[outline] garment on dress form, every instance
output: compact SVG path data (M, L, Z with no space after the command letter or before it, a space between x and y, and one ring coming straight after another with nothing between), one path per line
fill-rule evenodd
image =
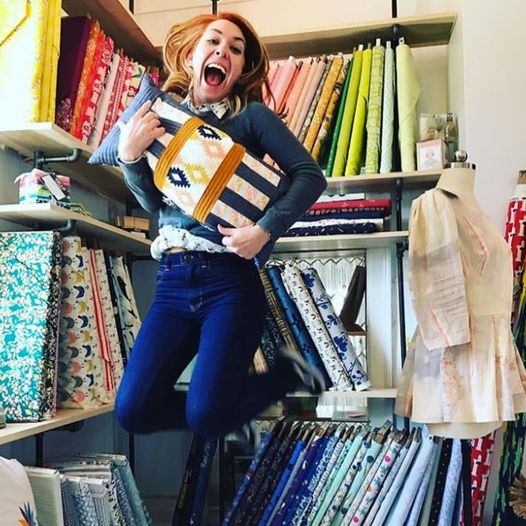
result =
M445 169L437 186L414 200L410 214L409 271L410 290L418 325L409 348L398 391L395 411L418 422L427 423L431 433L452 438L474 438L488 433L500 425L501 421L514 420L515 414L526 410L526 372L516 348L510 328L513 275L510 250L494 223L480 208L473 195L474 170L462 168Z

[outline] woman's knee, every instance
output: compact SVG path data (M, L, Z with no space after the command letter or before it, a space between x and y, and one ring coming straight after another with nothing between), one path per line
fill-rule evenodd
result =
M120 426L125 430L131 433L142 433L147 432L144 415L139 410L136 403L129 397L119 391L116 397L114 410L115 416Z
M187 422L191 430L195 433L205 438L212 439L221 436L227 432L224 426L224 418L223 411L213 407L205 401L201 400L194 402L187 400L186 411Z

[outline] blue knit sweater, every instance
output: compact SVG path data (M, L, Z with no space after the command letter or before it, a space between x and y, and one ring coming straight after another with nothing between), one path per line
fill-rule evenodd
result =
M327 183L318 165L281 120L274 112L261 103L252 102L237 115L220 119L212 112L200 113L199 117L206 122L224 131L253 154L262 159L267 154L276 161L279 167L290 179L290 186L285 195L268 208L264 215L257 224L271 234L271 240L256 257L258 266L262 266L268 258L276 241L317 199L326 187ZM154 186L152 172L144 158L132 164L122 164L125 182L145 210L151 212L159 211L159 228L169 225L187 230L192 234L206 239L221 246L223 235L202 225L176 207L163 203L163 194Z

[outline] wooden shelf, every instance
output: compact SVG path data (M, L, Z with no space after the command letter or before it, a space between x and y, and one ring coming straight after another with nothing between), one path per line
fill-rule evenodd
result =
M113 39L117 48L123 48L125 52L135 59L146 65L158 65L161 59L161 55L139 26L133 14L118 0L62 0L62 8L71 16L79 16L88 15L92 18L99 21L103 30Z
M382 388L374 389L375 388L362 391L332 391L330 390L325 392L321 395L315 395L323 398L324 402L331 399L347 398L360 399L366 398L369 399L392 399L396 398L397 392L397 388ZM316 396L309 393L298 392L287 396L300 397L309 397Z
M328 177L327 180L328 185L324 193L329 195L359 192L390 192L394 191L396 184L396 180L402 180L403 190L414 189L425 189L433 187L439 179L441 172L436 170L429 170L430 171L395 172L383 174L360 175L344 177Z
M43 203L41 204L28 204L0 205L0 219L9 221L33 227L35 223L40 223L44 226L52 227L65 224L66 220L75 220L78 233L94 237L102 241L102 245L110 249L127 251L137 253L149 253L151 241L137 236L120 228L83 214L69 210L51 203Z
M6 444L14 441L32 436L68 425L80 421L112 412L114 408L114 404L109 404L91 409L62 409L58 410L56 415L53 419L40 422L28 423L19 423L7 424L6 428L0 430L0 445Z
M408 231L395 231L393 232L381 232L370 234L356 234L321 236L293 237L281 237L276 243L272 256L301 254L315 257L335 255L346 251L373 248L386 248L394 245L407 239L408 235Z
M272 59L285 58L292 55L296 57L311 56L337 52L351 53L354 46L362 44L373 43L378 37L384 42L393 38L393 27L396 23L399 27L399 36L405 38L406 43L413 47L433 46L447 44L450 39L456 17L455 13L444 13L426 16L404 17L394 18L359 24L349 27L327 28L296 33L267 36L263 38Z
M99 193L121 200L129 200L134 198L125 185L121 170L114 167L89 165L86 160L93 152L92 148L74 137L52 122L41 122L39 123L25 123L16 128L0 128L0 142L27 156L33 157L33 150L41 150L48 156L59 156L68 155L76 148L82 151L81 160L77 163L54 163L50 166L60 173L68 176L87 187L92 191Z

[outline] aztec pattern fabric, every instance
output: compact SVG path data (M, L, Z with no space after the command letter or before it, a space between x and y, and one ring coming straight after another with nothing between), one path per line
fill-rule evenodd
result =
M198 221L214 229L219 225L238 227L254 224L263 214L266 208L284 193L289 183L284 175L246 151L244 147L236 143L224 132L207 124L187 111L170 96L153 85L148 75L143 81L137 95L118 121L124 124L148 99L153 101L152 110L156 112L166 133L147 148L146 157L153 174L155 186L163 193L167 200ZM95 164L117 164L117 151L120 129L117 124L88 161Z
M55 405L57 340L60 314L60 273L61 243L59 234L54 232L13 232L0 234L0 403L5 407L7 422L40 420L53 414Z
M318 274L314 268L309 268L301 272L304 281L308 288L313 300L338 351L339 356L342 361L353 384L355 390L360 391L368 388L371 384L362 366L359 361L346 329L335 311L332 303Z

